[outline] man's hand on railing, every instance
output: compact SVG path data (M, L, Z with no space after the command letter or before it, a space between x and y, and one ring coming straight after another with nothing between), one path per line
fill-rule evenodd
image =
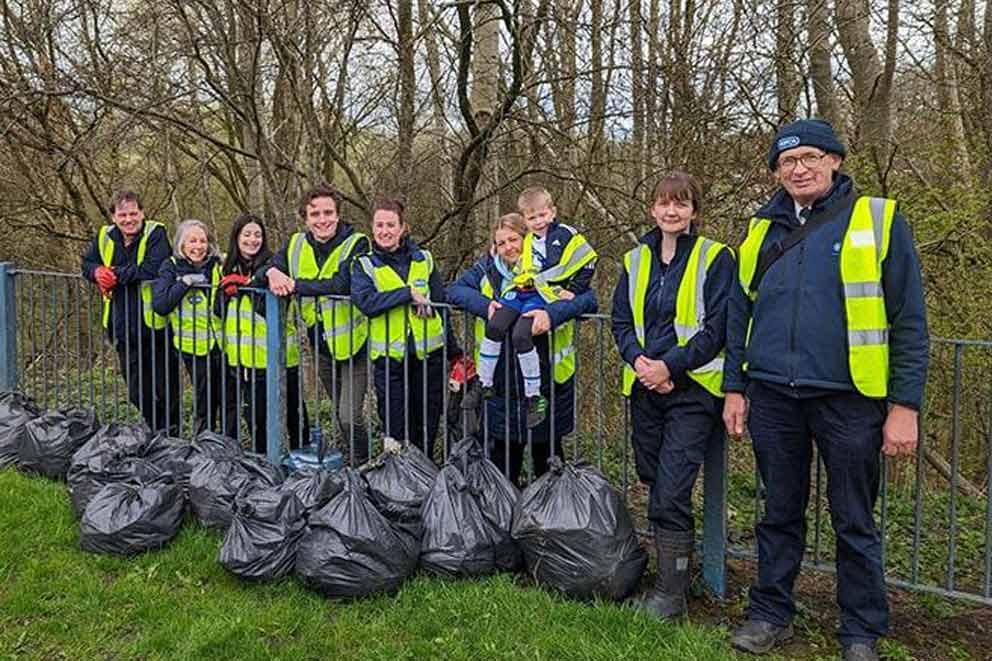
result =
M112 269L105 266L98 266L94 272L94 278L100 291L103 296L109 296L117 284L117 278L115 273Z
M295 290L295 281L276 267L272 267L265 273L269 283L269 290L278 296L290 296Z
M883 439L882 448L882 453L887 456L911 455L915 452L918 441L918 412L908 407L897 404L891 404L882 432Z
M743 436L747 418L748 410L748 404L745 396L742 393L731 392L726 393L723 411L723 419L728 435L735 440L740 440Z

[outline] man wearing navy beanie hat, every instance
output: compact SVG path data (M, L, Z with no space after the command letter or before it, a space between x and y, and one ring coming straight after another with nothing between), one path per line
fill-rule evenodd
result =
M769 146L767 162L780 187L750 221L746 239L739 248L738 281L729 302L723 388L725 392L724 419L729 435L740 438L746 424L766 493L765 515L757 525L758 574L750 592L747 621L733 633L733 646L754 653L765 653L793 635L793 585L804 555L810 468L814 441L826 468L828 501L836 537L837 599L840 610L839 638L845 661L877 661L876 641L887 634L889 617L879 534L872 516L880 481L880 451L889 457L916 452L919 413L928 362L928 336L920 266L909 227L893 200L858 195L851 178L839 170L847 151L828 122L807 118L782 126Z

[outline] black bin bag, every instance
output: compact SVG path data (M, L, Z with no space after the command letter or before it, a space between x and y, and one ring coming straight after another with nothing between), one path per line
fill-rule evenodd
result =
M232 520L235 497L245 489L255 490L278 486L282 481L282 475L279 469L255 454L241 456L205 457L193 468L189 481L189 497L192 509L198 520L202 525L226 531Z
M210 456L202 451L195 442L190 443L182 439L167 436L164 432L160 432L148 441L142 457L164 471L172 474L175 480L184 490L188 491L189 479L193 469L200 461Z
M65 480L75 452L91 439L98 429L98 425L95 413L92 409L75 408L72 407L49 411L26 424L20 438L18 450L18 467L24 471L39 474L54 480Z
M419 539L421 532L421 509L438 473L438 468L421 450L414 445L407 443L397 450L385 450L375 461L365 465L362 469L369 493L376 507L391 521L406 529L414 538Z
M599 598L622 600L635 589L647 562L647 556L638 543L630 516L624 505L621 494L597 470L586 464L564 464L559 458L551 458L551 470L525 489L515 510L512 534L523 550L528 572L540 583L573 597L581 599Z
M175 537L181 527L186 502L182 490L168 474L147 482L133 478L105 485L88 503L80 521L80 543L83 549L92 552L127 556L162 547Z
M511 530L514 509L520 497L520 493L516 487L485 454L480 445L474 438L466 438L453 447L449 456L449 462L459 467L484 516L492 523L500 535L494 553L494 558L497 570L504 571L514 571L523 564L522 554L518 544L512 539Z
M19 392L5 391L0 394L0 469L15 465L18 459L20 439L28 422L42 415L42 409L29 397Z
M445 577L469 577L486 575L496 571L495 553L503 536L494 524L484 515L461 470L453 464L447 464L440 471L424 503L422 512L423 528L421 543L420 563L428 571Z
M249 488L236 496L232 521L226 533L218 558L221 565L235 575L248 580L259 581L276 579L288 575L294 568L298 544L305 528L304 509L294 492L275 488L253 489Z
M378 593L395 591L416 567L419 550L418 541L384 517L371 502L361 475L353 469L347 468L342 471L342 490L323 507L311 515L308 526L297 551L295 571L308 587L334 598L358 598Z
M244 452L241 445L236 439L208 430L204 430L197 435L192 444L200 453L207 456L220 457L234 455L240 455Z
M112 423L100 427L96 432L72 457L67 478L72 505L77 517L82 515L90 499L107 484L134 478L144 481L149 481L161 475L164 471L143 457L148 441L145 429L141 426Z
M310 514L324 505L342 489L342 478L340 473L323 470L301 469L288 476L281 486L282 491L291 491L297 496L306 514Z

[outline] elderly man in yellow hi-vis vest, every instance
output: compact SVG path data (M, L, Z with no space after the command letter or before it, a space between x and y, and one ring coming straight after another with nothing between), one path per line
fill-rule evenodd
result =
M371 250L368 237L340 218L339 213L343 195L329 184L321 184L304 192L297 210L307 230L293 234L284 248L273 256L271 266L263 267L272 293L283 296L295 294L301 321L316 352L317 371L326 391L333 401L341 434L341 450L355 467L368 459L369 440L362 412L368 381L366 344L368 333L368 319L346 298L351 292L351 260Z
M114 192L107 209L111 223L101 227L82 259L82 274L88 280L96 284L103 298L102 323L118 354L121 372L127 384L129 400L137 407L151 430L176 432L179 424L179 376L178 358L171 340L166 317L156 314L152 308L152 281L157 277L161 264L172 254L166 229L163 224L145 219L142 203L138 194L128 189Z
M747 426L767 497L764 516L756 527L759 560L757 578L751 589L747 620L733 635L734 647L761 654L793 635L793 585L803 559L813 439L826 468L829 507L836 536L837 599L840 610L839 636L845 661L877 660L876 641L888 632L888 610L879 534L872 516L880 481L880 452L890 456L914 453L917 441L918 419L928 361L928 337L920 267L909 228L893 200L859 195L849 177L840 171L846 151L828 122L812 119L793 122L780 129L769 150L768 164L781 187L753 217L738 253L738 285L731 296L723 388L726 393L724 421L731 436L740 437Z

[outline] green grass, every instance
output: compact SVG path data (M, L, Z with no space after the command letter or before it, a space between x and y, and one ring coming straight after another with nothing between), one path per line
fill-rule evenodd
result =
M448 582L420 576L408 582L398 594L347 603L333 602L303 589L294 579L266 585L246 584L226 573L215 560L222 537L190 523L167 549L130 559L92 555L79 550L76 525L63 486L7 470L0 473L0 611L0 658L77 659L113 658L338 659L684 659L715 660L732 658L723 629L688 624L666 625L617 605L573 603L507 575L476 581Z

